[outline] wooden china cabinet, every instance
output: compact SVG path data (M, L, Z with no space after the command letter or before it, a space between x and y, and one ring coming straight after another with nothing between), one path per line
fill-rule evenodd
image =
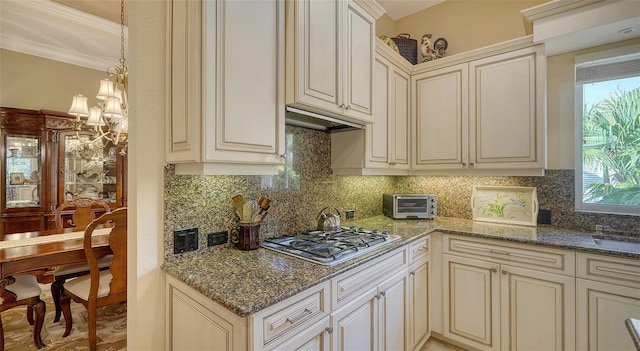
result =
M2 159L0 172L2 188L0 192L0 237L11 233L42 230L55 228L55 211L59 204L80 197L88 197L105 201L113 209L126 205L126 155L121 154L121 146L115 146L109 142L101 144L86 144L92 134L87 130L80 131L80 141L73 130L73 117L65 113L45 110L31 110L0 107L0 155Z

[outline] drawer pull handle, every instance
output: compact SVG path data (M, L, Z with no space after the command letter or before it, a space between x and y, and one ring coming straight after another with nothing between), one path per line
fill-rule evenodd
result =
M376 294L375 297L377 300L380 300L382 296L382 294Z
M386 296L386 292L385 291L381 291L383 292L380 292L381 297L382 296Z
M427 250L427 246L423 246L423 247L418 248L414 251L417 252L422 252Z
M333 330L333 327L326 327L325 330L328 334L332 334Z
M496 273L497 271L497 269L496 268L492 268L491 271L491 272Z
M286 321L293 325L294 324L298 322L313 312L305 307L305 310L299 315L293 318L287 318Z
M415 271L411 271L410 274L410 275L415 276L416 274L416 272Z
M507 251L503 251L491 249L490 252L492 253L505 255L509 255L510 253Z

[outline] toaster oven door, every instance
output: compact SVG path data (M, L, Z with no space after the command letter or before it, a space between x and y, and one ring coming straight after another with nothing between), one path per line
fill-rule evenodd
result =
M399 214L427 214L427 207L428 197L397 197L396 201L396 212Z

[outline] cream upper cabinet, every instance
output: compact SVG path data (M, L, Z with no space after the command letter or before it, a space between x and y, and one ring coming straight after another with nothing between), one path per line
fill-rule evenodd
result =
M334 174L348 175L377 174L407 174L409 166L409 137L408 133L409 111L409 88L410 78L408 73L411 67L403 58L393 52L378 39L373 74L373 124L366 125L365 130L355 130L343 132L336 132L331 135L332 141L332 168Z
M283 1L269 0L231 1L220 0L216 1L172 1L168 7L169 34L168 57L170 64L168 97L169 111L167 123L167 162L176 164L176 174L276 174L284 153L284 7Z
M623 322L628 318L640 319L640 264L638 260L579 253L577 257L578 270L577 275L577 324L576 328L577 338L577 349L590 351L621 350L635 350L635 346Z
M531 46L529 37L459 55L452 60L421 68L418 73L412 76L412 111L413 147L411 168L419 173L459 174L464 173L470 174L541 175L546 164L545 103L546 60L541 46Z
M360 124L372 122L372 108L373 94L372 90L375 38L375 19L383 14L383 9L373 1L302 0L286 2L286 39L287 43L286 92L286 103L291 106L312 112L326 114Z
M443 270L444 336L480 350L575 350L575 344L575 265L575 256L573 252L551 249L532 248L524 245L499 245L491 241L460 239L445 235L443 242Z

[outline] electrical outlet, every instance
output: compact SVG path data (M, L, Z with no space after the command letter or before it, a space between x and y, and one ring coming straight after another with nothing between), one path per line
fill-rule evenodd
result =
M210 247L227 243L228 241L228 232L226 231L222 231L220 232L208 233L207 236L207 246Z
M540 224L551 224L551 210L548 210L540 209L538 213L537 223Z
M198 227L178 230L174 230L174 254L186 252L196 250L198 249Z
M345 215L346 219L350 219L355 217L355 210L345 210Z

